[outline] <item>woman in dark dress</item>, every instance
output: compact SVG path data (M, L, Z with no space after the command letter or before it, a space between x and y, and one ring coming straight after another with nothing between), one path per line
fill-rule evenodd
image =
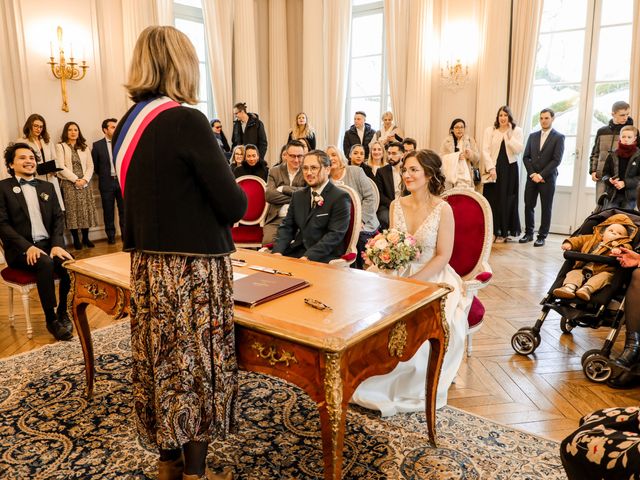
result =
M502 106L498 111L494 125L485 129L482 153L482 165L484 188L483 192L492 209L495 240L496 243L503 243L520 235L521 229L518 210L519 184L518 159L524 148L522 128L516 126L509 106Z
M266 182L268 177L268 168L265 161L260 158L258 148L254 145L248 143L245 147L245 153L243 162L238 166L233 169L234 177L238 178L242 176L249 175L260 177Z
M244 215L247 204L246 197L235 181L206 117L198 110L180 105L181 103L196 104L199 79L198 59L193 45L183 33L170 26L147 27L140 35L134 49L126 88L135 104L119 123L113 138L116 164L125 202L124 250L131 252L131 332L133 400L139 433L144 441L159 448L158 478L162 480L233 479L231 472L217 475L205 467L209 444L222 438L235 428L238 384L233 321L232 272L229 254L235 250L230 231L231 226Z

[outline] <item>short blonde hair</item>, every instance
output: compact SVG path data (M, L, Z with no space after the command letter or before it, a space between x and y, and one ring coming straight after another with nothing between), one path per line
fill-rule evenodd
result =
M631 125L625 125L620 131L620 135L625 131L630 131L635 135L633 136L638 137L638 130L635 126Z
M132 101L137 102L158 96L165 95L180 103L196 104L199 81L199 61L194 47L186 35L172 26L150 26L141 32L134 49L129 70L128 81L125 86Z
M338 149L336 146L332 145L328 145L326 148L325 152L329 155L329 151L330 149L334 150L337 154L344 167L348 166L348 161L342 150Z

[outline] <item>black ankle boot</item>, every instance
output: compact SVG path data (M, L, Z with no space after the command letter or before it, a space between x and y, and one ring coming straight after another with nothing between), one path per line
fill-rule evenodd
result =
M615 360L615 364L627 370L639 363L640 363L640 332L633 332L627 331L626 334L625 347L623 353Z
M75 229L74 228L71 232L73 240L73 243L75 250L81 250L82 248L82 244L79 237L79 231Z
M89 248L94 248L95 246L89 239L88 229L82 229L82 237L83 237L82 241L83 245Z

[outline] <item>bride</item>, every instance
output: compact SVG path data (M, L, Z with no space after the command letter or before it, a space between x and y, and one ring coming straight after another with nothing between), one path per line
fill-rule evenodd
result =
M402 169L402 179L410 195L396 199L391 204L390 227L412 234L422 249L420 259L411 262L401 275L424 281L450 284L455 288L446 298L445 313L450 332L449 344L444 359L437 391L437 409L446 404L448 389L454 379L463 358L465 336L467 329L467 315L470 303L462 294L462 281L448 263L452 254L454 235L454 220L451 207L438 196L444 189L444 177L441 172L441 161L437 154L429 149L409 153L405 158ZM430 346L427 340L410 360L399 363L393 371L387 374L371 377L360 383L350 402L370 409L379 410L384 417L401 412L411 412L425 410L425 382Z

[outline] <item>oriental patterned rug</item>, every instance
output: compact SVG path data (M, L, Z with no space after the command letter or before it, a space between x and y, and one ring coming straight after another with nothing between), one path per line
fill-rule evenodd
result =
M131 403L129 324L125 321L94 333L97 372L94 399L88 402L83 396L84 376L81 349L77 340L51 345L30 353L0 361L0 479L147 479L156 477L156 454L140 444L136 435ZM364 409L350 409L346 420L344 479L564 479L557 443L499 425L453 408L445 407L437 412L438 449L430 447L427 441L424 414L404 414L385 419ZM243 372L241 376L240 433L229 441L210 446L209 465L233 467L236 479L258 480L287 479L321 479L323 470L318 414L314 404L300 389L273 377Z

